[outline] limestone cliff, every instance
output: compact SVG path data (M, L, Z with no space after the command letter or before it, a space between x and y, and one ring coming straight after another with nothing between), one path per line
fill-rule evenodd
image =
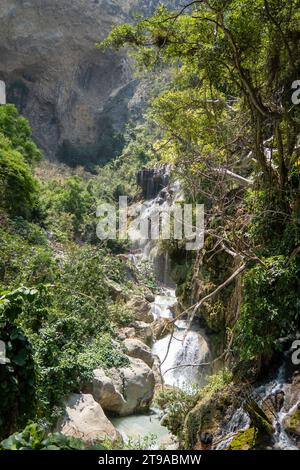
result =
M56 158L59 152L64 152L70 161L73 155L80 160L100 148L100 158L107 158L108 147L118 146L118 139L114 142L106 142L121 130L143 98L141 91L135 96L137 82L133 78L130 62L124 55L111 52L104 53L96 49L95 43L104 38L114 25L126 21L130 21L135 10L149 15L158 4L159 0L5 0L1 0L0 9L0 80L6 81L8 102L15 103L22 114L29 118L36 140L49 158ZM101 156L101 144L104 149Z

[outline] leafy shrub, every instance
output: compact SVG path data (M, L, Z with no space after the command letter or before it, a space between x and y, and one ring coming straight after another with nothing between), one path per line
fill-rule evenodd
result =
M32 138L32 132L27 119L19 116L18 112L15 106L11 104L9 104L0 107L0 133L9 140L12 149L15 150L22 155L27 163L31 164L40 160L41 156L41 152L33 141Z
M6 356L9 362L0 366L0 400L1 404L0 415L0 436L2 437L10 433L15 427L24 426L29 418L34 416L36 405L35 396L36 372L34 363L32 346L25 334L23 329L18 325L18 318L22 312L23 305L26 302L32 303L37 294L37 290L33 290L22 288L5 295L0 298L0 337L6 346Z
M282 256L263 259L264 265L258 265L249 270L244 277L244 295L241 316L236 326L235 352L243 359L250 359L266 354L271 354L273 350L279 347L277 340L281 337L285 337L296 331L300 319L299 298L299 278L300 266L297 258L290 261Z
M33 209L37 207L37 199L38 189L36 181L33 176L29 166L20 152L12 148L11 142L0 133L0 207L12 215L24 216L26 218L30 217L33 213Z
M3 450L104 450L103 446L99 444L93 446L89 446L79 439L66 436L60 433L47 434L46 430L35 423L31 423L21 432L15 433L0 443L0 449Z

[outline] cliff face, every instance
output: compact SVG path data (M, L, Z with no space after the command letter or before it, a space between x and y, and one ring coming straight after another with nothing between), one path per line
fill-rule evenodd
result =
M92 153L95 146L100 145L100 155L102 141L111 138L113 133L119 131L128 119L128 113L140 100L135 97L137 83L133 78L129 60L124 55L111 52L105 54L95 48L95 43L104 38L114 24L130 21L134 10L149 14L160 1L118 0L1 0L0 9L0 80L6 81L8 102L16 104L21 113L28 117L34 132L34 137L50 159L55 158L60 150L74 154L78 149L84 158L84 152ZM109 141L103 151L110 146Z

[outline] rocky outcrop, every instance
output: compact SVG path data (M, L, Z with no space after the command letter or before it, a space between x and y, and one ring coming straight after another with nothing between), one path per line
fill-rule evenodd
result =
M126 338L123 344L124 344L126 352L127 355L134 358L140 359L144 362L151 368L153 367L154 361L154 357L149 347L141 341L135 338L130 339L129 337L127 340Z
M135 336L151 348L153 341L153 334L151 326L147 323L140 321L135 321L129 325L129 327L134 328L135 334Z
M222 433L228 423L232 417L234 413L240 406L241 394L240 388L236 384L232 384L218 391L214 392L205 393L191 411L187 414L184 425L185 448L198 448L199 444L201 444L201 435L208 434L212 437L212 443L213 447L222 437Z
M121 416L125 416L146 411L149 407L153 399L155 383L154 375L151 369L141 359L131 358L129 366L118 369L110 369L108 372L101 369L94 370L93 391L93 395L96 401L101 405L104 410Z
M152 313L151 312L151 303L146 300L146 299L142 297L136 296L131 299L127 304L127 306L133 313L134 318L138 321L144 322L145 323L149 323L153 322L154 318Z
M119 339L122 341L129 338L137 338L151 348L153 340L153 332L151 326L147 323L135 321L131 323L128 327L121 328L118 332Z
M268 396L263 402L262 407L264 412L268 418L270 422L273 422L275 418L276 420L277 415L281 410L284 404L285 398L285 394L283 390L279 390L274 393Z
M169 184L169 176L166 165L156 168L144 168L140 170L137 174L137 184L142 188L142 192L144 199L149 200L155 198L161 191L163 189Z
M284 426L285 431L295 443L298 447L300 450L300 403L298 403L295 407L285 419L283 424Z
M104 52L96 49L95 45L109 33L113 25L131 20L134 10L149 15L158 4L159 0L124 0L120 2L113 0L1 0L0 13L0 79L6 81L8 102L15 103L22 114L29 118L36 140L48 157L53 158L59 153L74 164L97 154L99 159L108 158L110 150L119 145L119 138L113 138L118 132L122 132L128 120L140 115L149 87L145 85L141 86L133 79L132 68L124 53Z
M90 394L72 394L68 399L66 403L66 408L65 415L62 422L59 427L59 431L63 433L64 435L79 438L88 443L92 443L96 441L102 441L107 439L113 441L122 441L121 435L119 433L105 415L99 403L96 402Z

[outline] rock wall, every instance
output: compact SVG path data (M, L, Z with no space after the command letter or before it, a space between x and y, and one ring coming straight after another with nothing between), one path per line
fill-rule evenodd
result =
M129 59L123 54L111 52L104 53L95 48L95 44L105 37L114 25L131 20L134 10L149 15L158 4L159 0L124 0L120 2L116 0L1 0L0 9L0 80L6 81L8 102L14 103L22 114L28 117L33 130L35 139L50 159L56 158L59 151L67 153L70 161L78 148L82 158L86 154L93 154L95 146L100 143L100 157L105 158L109 155L101 155L101 143L123 128L128 119L143 98L139 93L135 97L137 81L133 79L132 69ZM103 149L103 153L107 153L108 144Z

